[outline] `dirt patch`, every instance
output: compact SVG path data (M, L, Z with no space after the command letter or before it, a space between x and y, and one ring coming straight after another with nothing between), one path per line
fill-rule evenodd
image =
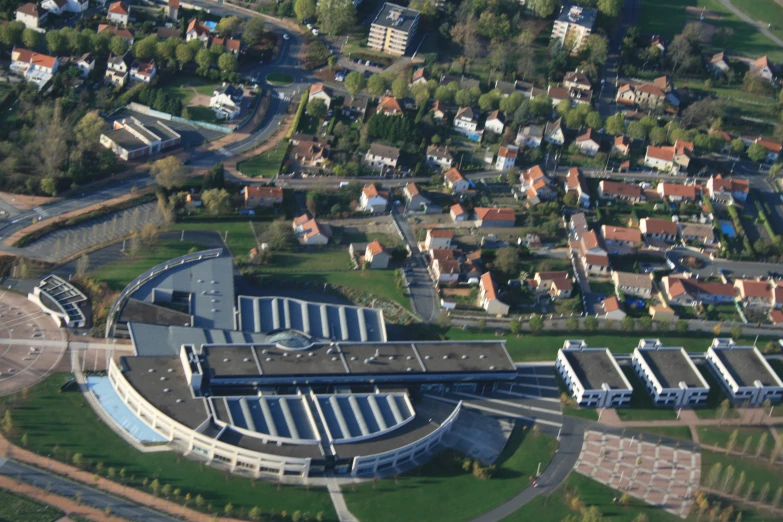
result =
M29 210L51 202L59 200L59 198L35 196L20 195L2 192L0 192L0 199L12 206L20 210Z
M723 17L717 13L711 11L699 9L698 7L694 6L689 6L684 9L688 15L696 18L701 19L703 14L703 19L705 20L720 21Z
M200 94L193 89L195 93L188 106L191 107L195 106L206 107L210 107L210 101L211 97L206 95Z

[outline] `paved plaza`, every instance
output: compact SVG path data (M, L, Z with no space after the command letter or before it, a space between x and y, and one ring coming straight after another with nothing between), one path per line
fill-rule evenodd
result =
M700 479L701 459L700 453L681 448L655 442L641 441L635 437L630 438L591 430L585 433L581 453L575 467L576 471L602 483L683 518L687 516L693 503L693 496L698 488Z
M63 355L66 347L64 331L60 330L49 316L41 312L39 308L20 294L0 290L0 395L7 395L18 392L35 384L47 376L57 366Z

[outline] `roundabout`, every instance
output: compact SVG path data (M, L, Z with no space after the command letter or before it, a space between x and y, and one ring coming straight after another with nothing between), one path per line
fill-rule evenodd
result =
M295 80L291 75L286 73L274 72L266 76L265 81L270 85L278 87L285 87L289 86L293 84Z

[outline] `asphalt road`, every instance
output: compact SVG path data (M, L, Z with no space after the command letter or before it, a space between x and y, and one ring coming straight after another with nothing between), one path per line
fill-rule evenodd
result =
M82 503L103 510L108 507L113 514L128 520L132 520L148 522L170 522L178 520L129 501L69 480L17 462L0 457L0 473L31 484L37 487L50 490L52 493L72 499L80 493Z
M404 236L404 240L411 250L411 265L413 269L407 279L411 285L408 290L416 311L425 322L433 322L437 317L440 311L438 295L433 282L428 273L426 260L418 248L416 238L411 226L405 217L399 214L395 206L392 212L393 218Z

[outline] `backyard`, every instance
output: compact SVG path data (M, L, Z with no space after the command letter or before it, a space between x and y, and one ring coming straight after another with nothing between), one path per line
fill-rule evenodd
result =
M237 164L237 169L241 174L251 177L260 177L273 179L280 173L281 167L288 151L288 142L283 142L274 148L246 160L242 161Z
M388 479L372 484L367 483L356 486L354 491L346 489L344 494L349 509L360 520L378 522L396 522L402 520L420 520L430 522L455 522L469 520L499 505L529 485L529 477L534 475L539 464L544 469L556 451L557 443L554 437L528 430L523 427L516 427L496 463L497 469L491 479L484 480L478 479L455 462L452 453L444 453L411 472L396 479Z
M93 469L100 463L105 471L112 467L121 476L125 477L122 482L133 487L141 488L150 481L157 479L161 486L167 484L173 489L181 489L181 497L188 493L195 499L198 494L203 498L202 510L221 513L226 504L232 503L234 513L241 516L257 505L263 510L265 517L272 513L306 511L313 520L317 512L324 512L327 520L337 520L327 490L314 487L307 490L298 487L277 485L269 482L251 480L230 475L179 456L173 452L143 453L131 448L95 415L81 394L72 387L66 392L58 393L59 388L65 381L67 374L55 373L37 386L30 389L26 399L3 397L0 402L16 401L12 406L14 429L11 439L19 445L23 434L27 436L27 449L71 464L76 454L81 454L82 466Z

